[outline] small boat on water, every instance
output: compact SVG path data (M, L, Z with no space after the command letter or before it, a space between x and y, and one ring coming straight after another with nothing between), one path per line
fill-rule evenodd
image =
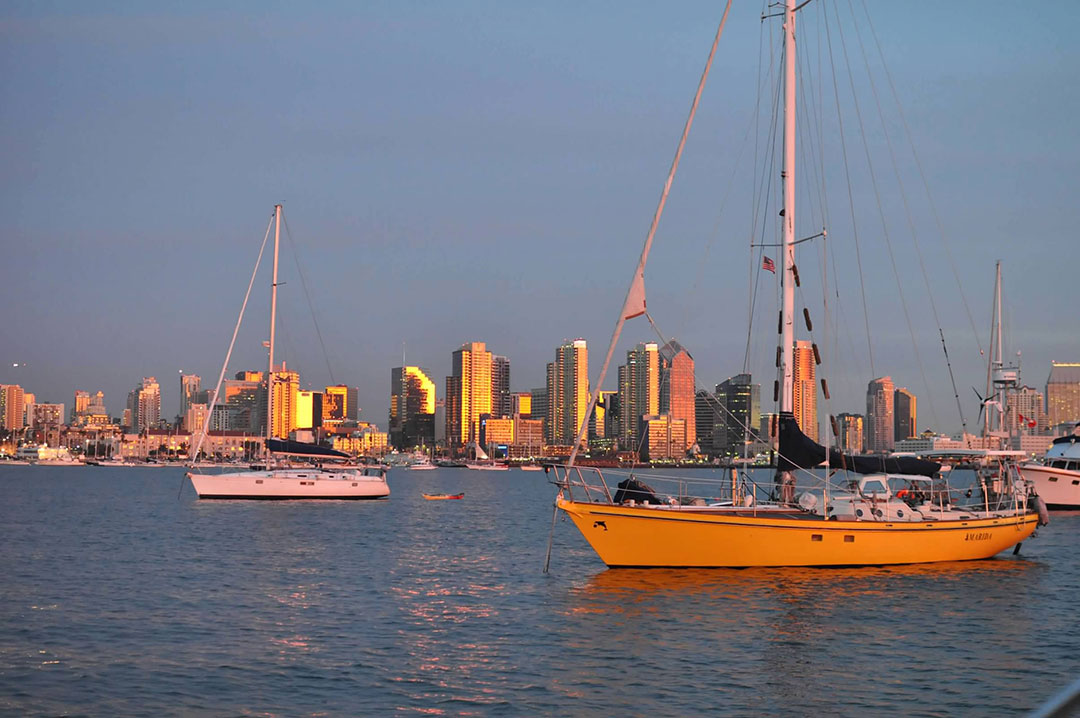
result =
M464 492L457 494L435 494L423 493L422 496L427 500L460 500L464 498Z

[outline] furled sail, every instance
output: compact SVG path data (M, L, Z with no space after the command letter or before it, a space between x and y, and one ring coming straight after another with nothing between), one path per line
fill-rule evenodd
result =
M783 472L803 468L813 468L826 461L826 449L805 435L799 427L792 413L782 413L778 419L778 440L779 446L778 469ZM829 468L853 471L860 474L881 473L895 473L934 477L942 467L939 463L913 457L896 457L872 455L855 456L834 452L828 452Z
M324 457L346 459L351 458L348 454L315 444L290 440L274 439L266 439L267 449L272 453L299 456L307 456Z

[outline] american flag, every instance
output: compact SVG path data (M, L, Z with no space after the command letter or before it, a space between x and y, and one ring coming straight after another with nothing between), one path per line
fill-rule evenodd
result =
M775 266L773 260L767 256L763 256L763 261L762 268L775 274Z

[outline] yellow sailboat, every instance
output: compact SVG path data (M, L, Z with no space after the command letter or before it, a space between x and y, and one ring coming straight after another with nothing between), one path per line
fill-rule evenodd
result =
M745 474L741 480L733 469L731 479L691 488L685 476L669 492L659 491L633 475L618 483L613 493L602 470L574 464L599 394L594 391L567 466L552 466L558 491L554 509L567 514L602 560L611 567L857 566L961 561L989 558L1026 540L1046 518L1045 507L1005 456L986 456L978 482L983 492L976 505L960 505L939 463L911 457L860 457L831 453L802 434L794 417L794 290L799 280L795 266L795 33L796 1L784 0L783 190L781 280L783 290L778 365L782 374L778 428L778 470L770 502L758 500L762 493ZM596 384L601 387L625 320L645 313L644 269L655 233L727 15L725 10L687 122ZM831 482L833 469L855 478L838 487ZM801 487L795 477L811 482Z

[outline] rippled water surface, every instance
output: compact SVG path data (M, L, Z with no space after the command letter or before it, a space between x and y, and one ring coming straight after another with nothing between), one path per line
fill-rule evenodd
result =
M199 502L175 469L63 468L0 466L0 571L0 712L11 715L701 715L1022 715L1080 674L1080 515L1061 514L1021 551L984 562L897 568L716 570L606 570L569 521L557 523L551 573L541 574L554 492L542 472L391 471L392 498L383 502ZM465 501L423 501L421 491L461 492Z

